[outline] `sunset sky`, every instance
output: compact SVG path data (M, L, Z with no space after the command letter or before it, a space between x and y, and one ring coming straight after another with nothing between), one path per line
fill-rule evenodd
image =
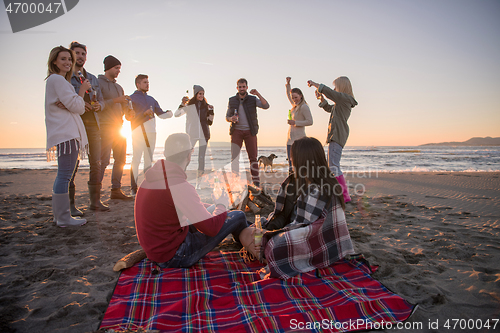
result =
M52 21L23 32L13 34L5 11L0 11L0 148L45 147L44 97L48 55L52 48L76 40L88 46L87 70L96 75L103 73L103 58L111 53L121 61L123 70L117 80L128 95L135 91L134 78L139 73L149 74L150 94L157 99L163 109L175 110L186 90L197 84L204 87L207 101L215 107L215 121L212 127L212 141L229 141L229 124L224 120L228 98L236 93L236 80L242 76L270 102L270 109L259 111L259 145L285 145L288 127L286 119L290 105L285 94L285 76L292 76L292 86L302 89L313 113L314 125L306 129L306 134L325 140L329 115L317 106L313 88L307 88L307 79L331 85L336 77L343 75L350 77L358 104L348 121L351 131L347 146L417 145L431 142L463 141L476 136L500 137L500 0L430 0L408 1L401 0L345 1L324 0L292 1L171 1L81 0L73 10ZM170 133L184 131L185 117L157 121L158 147Z

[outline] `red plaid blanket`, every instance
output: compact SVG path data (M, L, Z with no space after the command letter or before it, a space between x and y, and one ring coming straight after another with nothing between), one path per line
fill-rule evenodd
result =
M328 267L314 271L300 274L285 281L280 279L261 279L256 272L262 266L257 262L245 264L238 253L210 253L194 266L188 269L164 269L158 274L153 274L154 265L147 259L122 272L100 327L117 331L139 328L169 332L283 332L294 330L316 332L341 332L374 328L379 328L382 322L386 325L406 320L415 307L388 290L370 276L372 269L361 255L339 261Z

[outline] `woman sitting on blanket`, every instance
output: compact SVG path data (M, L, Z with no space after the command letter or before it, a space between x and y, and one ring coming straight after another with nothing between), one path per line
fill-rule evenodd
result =
M347 226L344 213L345 205L342 193L342 188L328 167L323 148L321 144L316 138L304 137L294 142L291 148L291 156L293 172L282 184L276 200L276 206L264 228L268 230L263 236L261 253L267 261L268 265L260 271L261 277L272 277L287 279L300 273L326 267L349 254L355 254Z

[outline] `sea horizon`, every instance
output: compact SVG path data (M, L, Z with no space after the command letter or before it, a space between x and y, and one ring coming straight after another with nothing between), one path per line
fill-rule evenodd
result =
M341 167L344 173L354 172L500 172L500 146L364 146L345 146L341 161ZM57 169L57 161L46 162L45 148L0 148L0 169ZM230 163L230 145L222 147L209 145L206 158L206 171L227 168ZM287 169L286 146L259 146L258 156L267 156L273 153L279 157L274 160L274 170L281 171ZM196 147L187 170L196 170L198 149ZM163 147L155 147L153 158L156 161L163 158ZM243 167L248 167L248 157L243 146L240 162ZM132 157L132 149L128 149L125 169L129 169ZM88 159L82 159L79 167L83 169L89 168ZM327 146L325 146L325 154L327 154ZM141 162L140 171L144 167Z

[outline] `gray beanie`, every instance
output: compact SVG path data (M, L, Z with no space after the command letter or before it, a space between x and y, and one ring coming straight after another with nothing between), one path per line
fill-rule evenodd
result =
M197 92L204 91L204 88L198 85L194 85L193 88L194 96L197 97L195 96L199 93Z

